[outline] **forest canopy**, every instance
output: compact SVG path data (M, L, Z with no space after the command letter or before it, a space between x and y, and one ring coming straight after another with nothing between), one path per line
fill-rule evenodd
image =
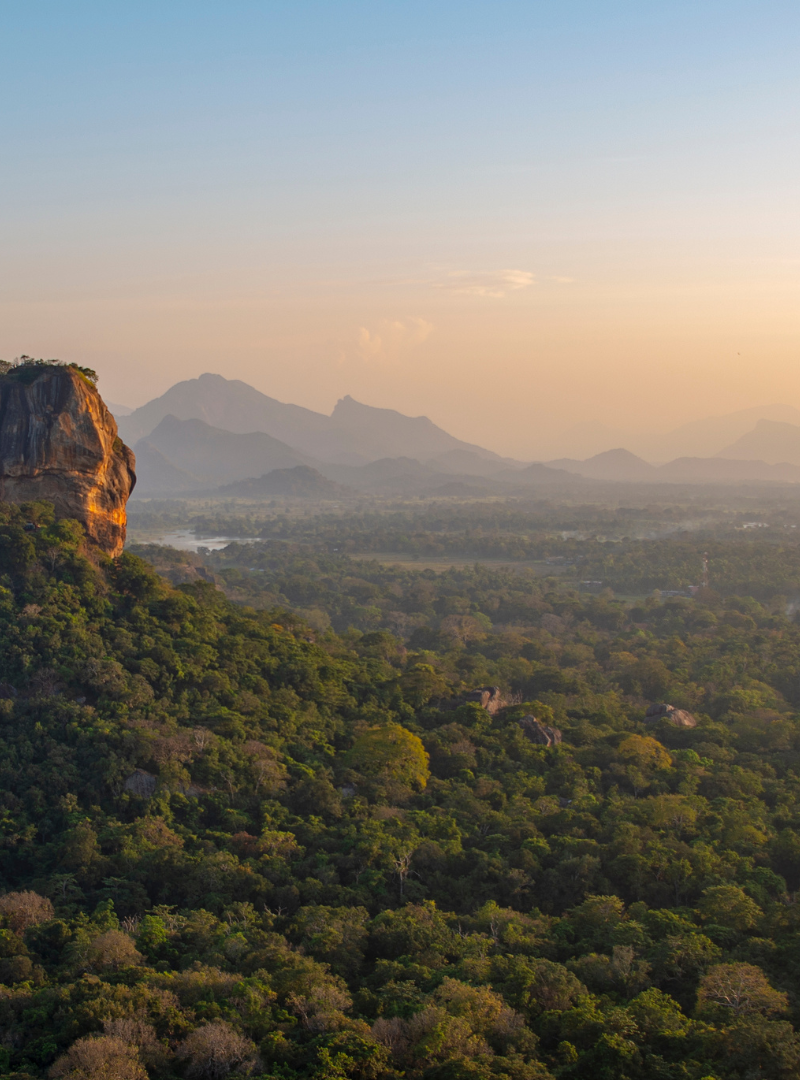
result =
M78 1078L261 1077L445 1078L741 1080L796 1077L800 1071L797 986L800 967L800 718L800 629L774 586L664 598L587 591L568 578L477 566L448 571L396 570L309 548L186 564L161 553L161 573L130 551L112 562L86 549L76 523L56 521L46 504L0 507L0 1065L5 1076ZM645 717L654 701L692 713L696 727L674 727L667 715ZM560 742L538 742L529 717L558 732ZM497 686L491 711L469 692ZM766 557L749 565L767 580L775 565Z

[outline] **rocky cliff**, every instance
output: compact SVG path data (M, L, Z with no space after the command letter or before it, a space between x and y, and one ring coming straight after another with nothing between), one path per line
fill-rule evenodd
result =
M39 500L53 502L58 516L77 519L84 526L89 540L106 553L114 557L122 552L126 531L126 503L135 483L135 457L118 436L116 423L91 380L73 366L27 364L14 367L0 376L0 500L17 503Z

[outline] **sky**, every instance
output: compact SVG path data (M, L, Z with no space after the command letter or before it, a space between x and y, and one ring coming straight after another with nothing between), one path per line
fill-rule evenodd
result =
M0 357L41 356L88 364L99 371L101 392L111 401L137 407L179 381L208 371L243 380L272 396L326 412L343 396L433 419L453 434L521 459L608 448L631 432L660 434L685 421L776 401L800 406L800 11L797 2L546 0L368 0L69 1L0 0L0 253Z

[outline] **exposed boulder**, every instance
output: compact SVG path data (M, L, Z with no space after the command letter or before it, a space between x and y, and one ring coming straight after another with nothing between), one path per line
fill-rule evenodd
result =
M562 734L560 730L549 725L544 724L533 715L528 714L520 719L518 723L523 732L531 741L541 745L548 746L559 745L562 741Z
M9 502L48 501L53 503L58 517L78 519L91 543L113 557L121 554L126 534L126 503L135 483L135 457L118 436L116 422L101 398L91 378L74 366L26 363L0 373L0 500Z
M441 702L439 706L442 710L454 709L466 704L474 703L479 705L491 715L495 714L501 709L513 703L499 688L500 687L483 687L464 692L454 697Z
M654 723L661 719L665 719L675 727L692 728L697 727L697 720L690 712L675 707L667 703L655 703L648 707L645 714L645 723Z
M133 774L126 779L124 783L124 789L129 792L141 798L151 798L155 793L157 785L157 780L156 776L142 769L136 769Z

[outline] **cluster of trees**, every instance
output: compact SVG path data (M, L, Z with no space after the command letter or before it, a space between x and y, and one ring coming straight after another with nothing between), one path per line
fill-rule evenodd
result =
M780 603L763 604L750 595L631 603L577 591L566 582L484 569L385 578L399 609L416 587L428 621L405 634L344 624L345 577L319 555L297 554L293 572L337 629L310 625L287 601L306 607L281 586L279 606L238 606L200 576L175 587L130 552L113 563L85 549L75 523L55 522L47 505L0 506L0 1064L5 1075L81 1080L232 1076L434 1080L793 1079L800 1071L800 903L800 631ZM651 701L667 701L696 714L694 729L644 719ZM457 696L483 684L501 686L506 704L494 714ZM540 745L520 721L530 713L562 732L560 745Z
M251 507L248 512L235 502L216 499L201 507L179 501L133 504L132 520L138 533L176 527L192 528L197 536L257 538L276 544L310 546L319 551L348 553L392 553L423 557L456 555L480 558L539 559L564 532L585 532L617 538L639 528L673 529L685 511L676 507L613 510L603 506L555 506L546 501L492 500L486 502L426 501L407 509L376 499L366 508L348 507L346 512L281 505L276 499L271 507Z
M18 380L28 383L34 380L43 368L67 367L78 372L93 385L97 385L98 377L97 372L91 368L55 359L37 359L23 354L12 361L7 361L0 359L0 376L11 375Z
M200 537L260 538L278 545L295 545L328 553L391 553L423 558L457 556L470 558L536 560L548 555L597 555L604 541L616 544L661 537L694 539L700 546L714 540L739 541L756 538L761 542L796 544L800 513L795 487L761 489L756 497L738 489L689 486L682 491L671 486L624 487L625 505L619 506L621 487L599 489L593 503L571 497L567 489L556 499L540 497L462 501L446 499L391 500L365 497L360 505L321 511L316 505L272 500L268 503L216 497L189 500L147 501L130 503L130 521L139 537L175 528L191 529ZM770 524L770 529L743 530L742 525L755 519Z
M465 633L480 633L484 627L531 624L542 612L542 592L557 587L553 580L543 582L541 577L558 578L562 587L642 597L665 590L684 590L703 581L703 554L708 556L712 589L719 598L751 597L776 610L796 602L800 596L800 544L796 533L776 532L753 540L751 532L730 538L677 536L668 540L605 542L538 538L540 565L478 563L451 567L445 571L423 570L334 551L310 529L306 543L232 543L220 551L192 555L150 545L139 545L132 548L177 583L195 576L199 567L209 572L232 599L258 607L289 605L320 629L330 625L340 633L353 626L363 631L387 629L413 644L435 645L430 632L457 628L459 616Z

